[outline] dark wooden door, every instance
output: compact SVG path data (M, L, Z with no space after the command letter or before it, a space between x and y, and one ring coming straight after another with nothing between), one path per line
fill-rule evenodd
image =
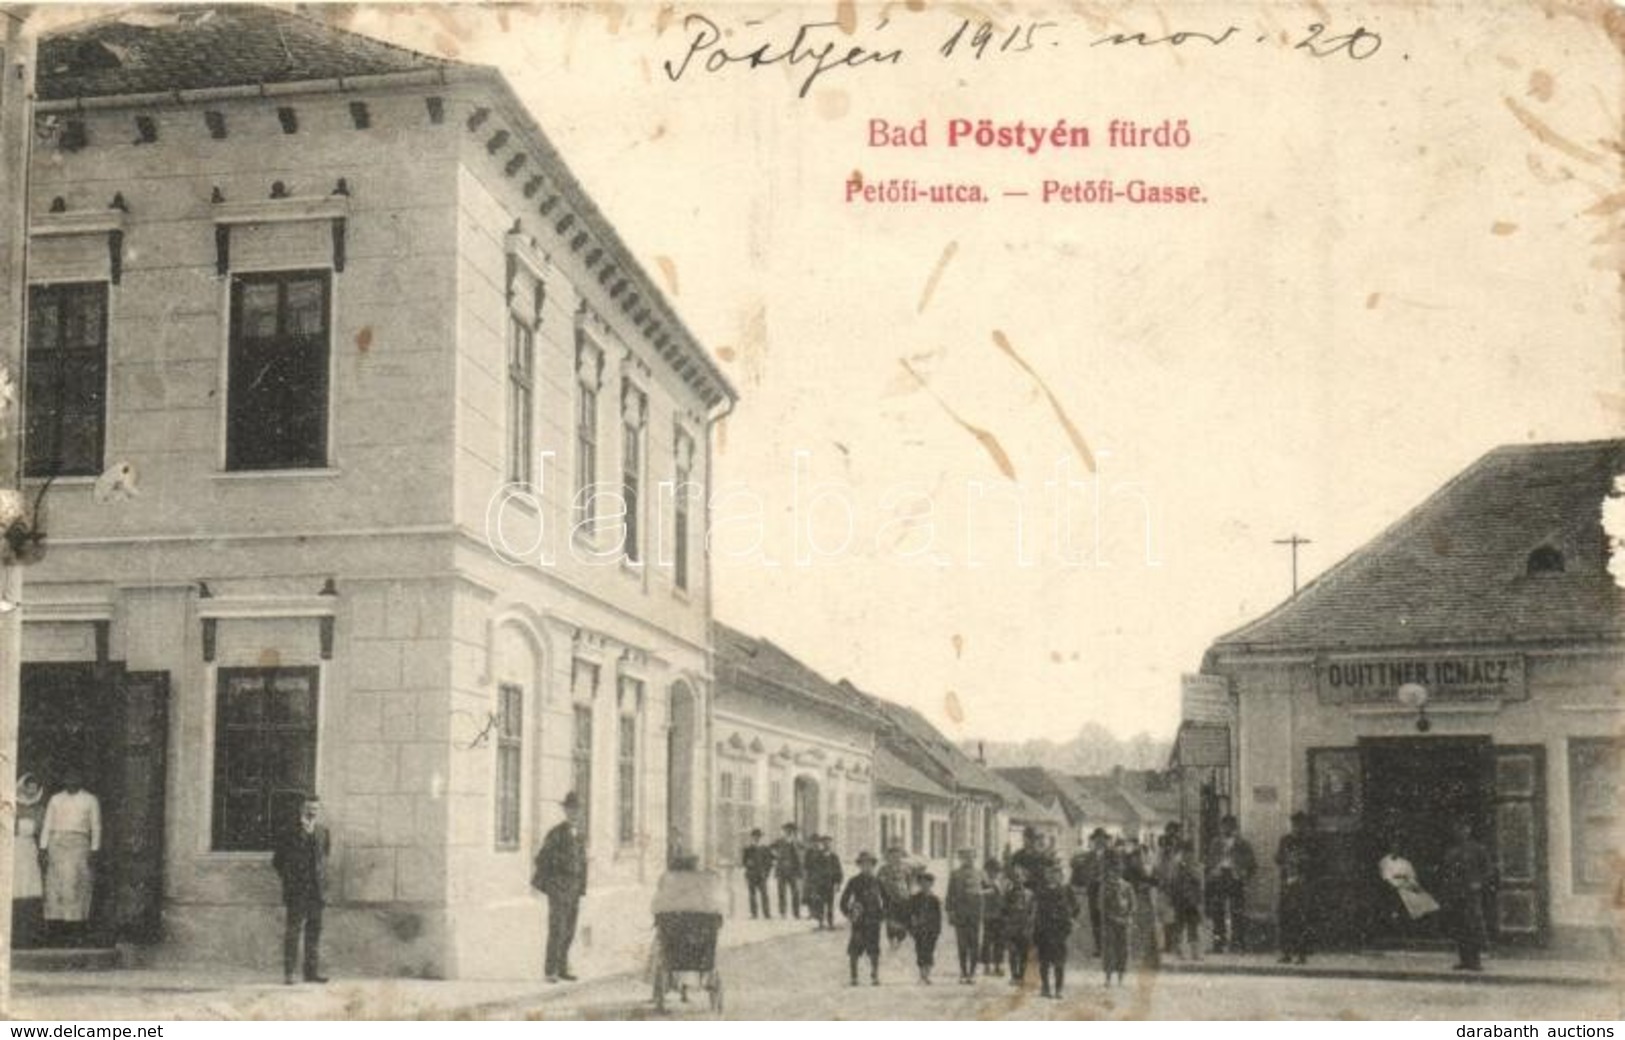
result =
M1492 752L1493 818L1493 850L1498 879L1492 898L1491 924L1500 940L1537 944L1545 942L1547 932L1546 892L1547 874L1544 833L1545 809L1545 750L1539 746L1496 746Z
M164 805L167 751L168 674L160 672L121 672L114 685L114 709L118 722L111 758L116 790L116 810L105 819L104 860L114 866L110 871L112 923L118 937L139 942L155 942L161 937L164 847Z

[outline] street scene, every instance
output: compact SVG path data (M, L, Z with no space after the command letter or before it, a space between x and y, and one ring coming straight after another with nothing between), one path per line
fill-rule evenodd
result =
M1337 1019L1620 1018L1625 947L1625 467L1614 277L1573 249L1574 213L1614 220L1618 202L1515 191L1490 246L1528 226L1528 256L1462 250L1475 196L1398 134L1438 112L1363 124L1343 154L1286 151L1276 175L1302 185L1354 159L1396 170L1397 184L1282 215L1217 174L1262 72L1193 70L1189 118L1101 121L1138 162L1210 164L1187 216L1031 216L1015 188L976 197L1005 216L962 225L920 210L925 246L888 214L853 214L807 184L866 176L808 142L853 135L859 103L803 70L784 92L764 55L728 55L718 21L671 8L186 4L7 6L0 144L0 752L10 916L0 915L10 1016L33 1019ZM898 40L943 62L967 39L1078 41L1101 62L1154 61L1084 13L975 32L964 13L841 4L832 23L766 7L738 32ZM1456 31L1425 4L1413 19L1345 26L1340 45L1254 43L1293 78L1283 127L1306 138L1365 104L1338 76ZM1396 107L1442 91L1527 127L1577 116L1545 72L1475 52L1463 71L1415 70ZM1603 161L1538 132L1529 156L1446 104L1462 154L1494 154L1499 175L1574 189L1549 163ZM1559 22L1539 53L1617 72L1587 26ZM1419 255L1465 259L1390 289L1388 220ZM1139 64L1078 71L1090 89L1129 103ZM1032 57L989 88L1011 105L1049 82ZM945 103L895 79L873 81L888 105ZM993 178L1038 151L954 159ZM1091 134L1056 117L1050 138L1086 153ZM931 148L921 127L884 148ZM1193 276L1225 284L1186 302ZM1534 357L1529 342L1586 344Z

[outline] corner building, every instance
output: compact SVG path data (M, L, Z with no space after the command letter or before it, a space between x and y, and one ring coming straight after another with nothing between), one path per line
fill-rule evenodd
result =
M87 768L108 825L93 925L97 939L147 942L169 960L277 966L282 912L268 849L304 789L319 790L335 837L326 943L333 972L435 977L540 977L546 903L529 888L532 855L573 788L587 803L591 873L575 958L585 972L631 965L642 952L648 924L638 913L675 847L710 855L710 586L704 534L712 420L731 406L733 392L497 71L420 55L274 8L226 5L142 8L68 29L43 41L31 182L26 466L46 520L48 554L27 573L20 764L54 788L66 768ZM139 496L107 504L92 498L94 475L125 461L138 473Z

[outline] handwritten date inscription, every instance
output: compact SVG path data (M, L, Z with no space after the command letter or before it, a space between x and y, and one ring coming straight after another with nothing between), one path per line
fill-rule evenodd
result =
M1339 33L1324 23L1310 23L1299 34L1283 37L1248 32L1235 24L1156 33L1126 32L1098 35L1078 32L1077 24L1052 21L1030 21L1004 25L960 19L928 56L944 61L980 60L1073 48L1118 50L1128 52L1171 49L1194 50L1270 45L1313 59L1341 59L1360 63L1377 55L1384 45L1382 36L1363 25ZM779 30L768 30L760 20L745 21L738 29L725 29L705 14L690 14L683 20L685 50L680 57L662 62L667 79L676 83L695 70L715 74L731 69L752 70L782 66L799 73L798 96L805 97L822 76L840 69L900 65L911 56L908 48L886 36L890 20L882 17L867 40L845 32L837 21L810 21ZM748 37L744 43L734 42L734 36Z

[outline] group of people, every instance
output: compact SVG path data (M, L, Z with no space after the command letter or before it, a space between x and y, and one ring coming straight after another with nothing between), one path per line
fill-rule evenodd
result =
M799 918L804 906L819 930L833 930L837 892L844 877L843 867L831 836L814 834L801 841L796 823L785 823L781 829L781 837L770 845L764 844L762 829L754 828L750 833L750 842L742 851L740 860L746 879L751 918L769 919L773 917L768 885L770 879L777 880L778 916Z
M1036 955L1041 995L1059 998L1063 991L1070 936L1085 916L1106 983L1121 983L1131 962L1154 969L1164 955L1200 960L1202 921L1207 918L1213 953L1244 951L1248 891L1259 863L1233 816L1225 816L1202 856L1174 822L1150 844L1093 831L1086 847L1070 859L1067 878L1053 849L1029 829L1020 850L978 865L972 850L962 850L947 885L946 902L936 895L934 875L909 863L901 846L887 849L884 865L866 851L856 859L860 871L847 882L838 904L852 927L847 949L851 985L859 985L860 965L867 958L871 984L877 985L883 931L892 951L912 937L920 983L929 985L944 921L955 930L959 983L972 984L978 971L1023 983L1030 957ZM1413 920L1441 911L1459 952L1458 970L1479 971L1487 942L1486 899L1495 882L1491 856L1463 821L1439 866L1438 901L1421 887L1409 862L1392 850L1377 867L1399 905ZM1318 844L1310 815L1299 812L1274 853L1279 880L1279 961L1305 964L1317 944L1316 880L1320 871Z
M1015 854L1008 866L995 857L978 866L973 850L961 850L947 886L946 903L936 894L934 874L910 865L901 846L892 846L883 866L867 850L857 857L859 872L847 882L838 905L852 927L847 949L851 986L859 985L861 963L867 958L871 985L878 985L883 930L892 952L911 938L920 984L931 985L936 950L945 922L955 930L959 984L973 985L977 972L1004 977L1006 961L1012 985L1024 983L1030 956L1036 952L1042 996L1059 999L1063 991L1068 941L1080 907L1057 862L1047 856Z

